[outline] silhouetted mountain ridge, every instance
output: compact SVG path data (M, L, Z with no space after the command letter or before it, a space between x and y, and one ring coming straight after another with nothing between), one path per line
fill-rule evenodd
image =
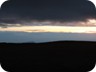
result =
M67 41L56 41L44 42L25 42L19 43L15 43L9 42L11 43L5 42L0 42L0 44L42 44L55 43L96 43L96 41L75 41L71 40L73 41L69 41L65 40Z

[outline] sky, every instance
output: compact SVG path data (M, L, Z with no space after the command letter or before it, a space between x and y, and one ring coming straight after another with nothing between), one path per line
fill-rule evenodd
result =
M86 41L84 40L91 41L96 41L96 11L95 7L93 3L87 0L11 0L7 1L3 4L1 9L0 10L0 42L46 42L51 41L68 40L81 40Z

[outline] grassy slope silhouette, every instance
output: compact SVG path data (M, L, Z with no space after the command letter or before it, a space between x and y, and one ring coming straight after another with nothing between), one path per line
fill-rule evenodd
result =
M43 72L50 71L66 71L67 69L67 72L85 72L90 70L95 66L96 58L96 42L77 41L56 41L58 42L35 43L16 43L18 44L14 43L0 43L0 62L3 68L6 70L14 72L15 71L24 71L24 72L29 70L30 71L38 72L41 71L45 71Z

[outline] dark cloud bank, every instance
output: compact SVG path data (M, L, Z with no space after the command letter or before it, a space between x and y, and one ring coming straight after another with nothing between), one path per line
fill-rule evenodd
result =
M86 0L12 0L5 2L2 6L2 8L0 12L0 22L1 24L5 23L5 24L9 23L13 24L17 23L21 21L39 20L50 20L65 21L84 21L88 18L96 18L96 13L95 6L90 2Z

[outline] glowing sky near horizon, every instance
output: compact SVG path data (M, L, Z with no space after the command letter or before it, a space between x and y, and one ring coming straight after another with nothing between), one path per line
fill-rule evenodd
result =
M7 31L20 32L31 32L29 33L34 32L57 32L70 33L96 33L96 27L82 27L74 26L76 27L70 26L23 26L19 27L10 27L4 28L0 28L0 31Z
M94 19L89 19L85 22L69 22L68 24L68 22L64 25L63 26L61 22L61 24L58 22L54 22L56 23L54 24L51 23L55 23L53 22L49 21L51 22L47 21L43 22L32 22L38 25L32 25L34 24L30 25L32 24L27 25L29 24L26 25L16 24L16 26L11 26L11 24L6 24L10 26L3 28L4 27L0 27L0 31L6 31L21 32L31 32L29 33L36 32L56 32L71 33L96 33L96 25L95 27L96 23L96 20Z
M75 22L77 21L71 22L62 22L46 21L34 21L27 23L29 22L24 22L20 24L19 23L17 24L5 24L4 26L4 24L0 26L0 42L18 42L16 43L21 42L46 42L55 41L68 40L72 40L87 41L96 41L96 20L94 19L89 19L86 21L81 21Z

